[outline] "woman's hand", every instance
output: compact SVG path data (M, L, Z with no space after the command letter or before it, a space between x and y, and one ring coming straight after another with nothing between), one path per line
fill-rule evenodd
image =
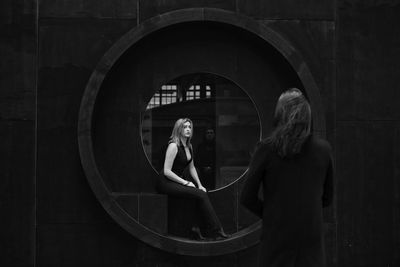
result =
M206 188L201 185L199 185L198 189L203 190L201 191L207 192Z
M195 185L191 182L190 181L186 184L184 185L191 187L195 187Z

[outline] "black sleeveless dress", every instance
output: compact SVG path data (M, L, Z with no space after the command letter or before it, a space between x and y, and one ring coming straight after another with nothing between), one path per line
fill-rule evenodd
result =
M193 155L192 150L189 146L190 155L190 159L187 158L186 152L184 146L180 145L178 145L178 151L176 156L171 170L180 177L184 179L189 181L193 181L192 177L190 175L188 167L189 165L193 160Z

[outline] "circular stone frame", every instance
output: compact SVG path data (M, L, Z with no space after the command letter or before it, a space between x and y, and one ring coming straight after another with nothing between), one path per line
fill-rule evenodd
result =
M83 95L80 108L78 122L78 143L82 166L92 190L103 207L118 224L138 239L154 247L176 254L198 256L212 256L233 253L253 246L258 243L261 230L261 220L254 224L236 233L231 237L227 239L209 242L197 241L162 235L148 228L131 218L128 214L117 202L105 184L95 160L92 138L92 118L97 96L103 81L109 71L126 50L146 36L165 27L181 23L199 21L208 21L226 24L243 29L257 36L275 48L291 65L303 84L313 109L313 130L317 135L325 136L325 116L319 91L310 71L299 52L286 40L276 32L259 22L248 17L224 10L209 8L190 8L166 13L154 17L140 24L128 32L111 47L102 58L91 75Z

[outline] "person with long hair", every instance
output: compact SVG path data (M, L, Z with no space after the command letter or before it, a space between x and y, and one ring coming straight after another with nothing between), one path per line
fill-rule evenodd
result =
M322 208L331 204L333 197L333 165L331 148L327 141L316 137L311 132L311 109L307 100L299 89L293 88L282 93L276 105L274 123L274 128L267 138L259 142L252 157L246 177L246 181L241 194L241 204L262 219L262 232L259 250L259 266L300 267L326 267L323 226L323 215ZM263 194L261 199L258 193L261 186Z
M206 191L200 180L194 164L192 146L190 142L193 134L193 122L187 118L182 118L177 120L172 131L166 152L163 170L160 173L159 183L157 188L159 192L172 196L196 200L199 216L203 221L199 223L200 228L196 226L191 229L197 234L198 239L204 239L203 235L216 239L229 237L225 233L217 216L211 204Z

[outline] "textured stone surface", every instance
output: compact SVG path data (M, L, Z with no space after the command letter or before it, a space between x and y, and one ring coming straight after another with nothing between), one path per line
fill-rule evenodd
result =
M30 121L0 121L0 167L1 171L0 188L0 209L2 213L2 217L0 225L0 247L1 251L0 266L33 266L35 239L35 204L34 179L35 175L34 162L35 153L34 148L34 122Z
M41 0L39 3L40 16L47 18L51 17L56 18L89 18L98 18L121 19L136 19L137 13L137 0L115 0L111 1L103 0L96 1L74 0Z
M337 52L338 61L337 106L341 107L337 112L338 120L400 120L400 111L398 107L400 91L396 89L400 63L398 59L400 52L400 36L397 28L393 25L399 25L400 19L398 15L400 11L400 4L396 1L339 1L337 37L338 41Z
M168 198L166 195L156 194L139 194L139 203L138 222L143 225L158 233L165 235L167 234L168 224Z
M398 24L400 7L398 1L344 1L338 1L337 18L337 88L336 93L337 121L336 125L337 193L338 249L338 266L396 266L400 264L400 237L398 228L400 215L399 188L399 136L400 110L398 105L399 91L397 87L397 78L400 66L398 58L400 41L397 29L393 26Z
M119 226L114 223L104 224L40 224L37 228L37 245L36 266L66 266L70 267L75 266L130 266L135 264L139 255L136 253L141 244L137 242Z
M291 19L306 19L329 20L334 20L335 6L336 1L326 0L321 1L319 0L303 0L299 1L281 0L258 0L254 1L238 0L237 5L238 12L259 19Z
M1 1L0 8L0 114L0 198L1 221L0 226L0 266L34 266L35 248L35 110L35 95L37 52L36 48L37 44L35 17L37 0L17 1Z
M398 258L399 245L398 241L399 235L398 227L399 223L399 189L398 184L399 174L398 169L400 165L398 149L395 144L399 145L399 123L395 124L391 122L338 122L337 127L337 157L336 175L337 179L338 231L338 260L339 266L377 266L388 264L395 266L399 263Z
M140 21L145 20L154 16L160 15L160 14L185 8L215 8L222 9L230 11L236 11L236 0L194 0L190 1L182 0L151 0L153 1L145 0L139 0L139 17Z
M38 113L37 134L37 166L38 222L43 223L79 223L105 221L110 219L104 212L92 193L82 169L79 155L77 139L77 120L81 97L92 69L115 40L137 23L131 20L120 21L98 20L85 18L61 19L42 19L39 24L40 38L39 52L40 56L39 62L37 104Z

